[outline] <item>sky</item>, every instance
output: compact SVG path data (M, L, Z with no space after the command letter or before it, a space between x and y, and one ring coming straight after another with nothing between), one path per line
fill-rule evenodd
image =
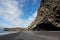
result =
M2 27L3 28L7 27L8 28L17 28L15 27L25 28L29 26L27 25L30 25L33 20L34 20L37 15L37 11L40 5L41 0L0 0L0 29Z

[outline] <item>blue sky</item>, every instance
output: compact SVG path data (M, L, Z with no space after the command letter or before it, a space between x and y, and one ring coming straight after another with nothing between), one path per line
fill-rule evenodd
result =
M30 25L31 23L35 18L37 15L37 10L40 5L40 1L42 0L0 0L0 26L3 26L3 28L6 27L11 27L9 28L14 27L15 28L16 27L20 27L25 28L23 27L28 27L29 23Z

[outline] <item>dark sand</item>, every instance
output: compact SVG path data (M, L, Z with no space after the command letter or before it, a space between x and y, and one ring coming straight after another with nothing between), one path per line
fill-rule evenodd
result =
M29 31L31 32L25 31L21 31L23 32L14 33L2 36L0 36L0 40L60 40L60 32L33 32ZM40 35L40 33L41 33L41 34Z
M11 39L15 37L18 36L19 33L10 33L12 34L8 34L6 35L0 36L0 40L13 40Z

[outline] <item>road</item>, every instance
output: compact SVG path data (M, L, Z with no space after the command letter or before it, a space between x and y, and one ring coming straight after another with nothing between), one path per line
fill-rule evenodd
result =
M28 31L21 31L21 32L17 33L15 35L14 34L12 34L9 36L6 37L5 38L3 37L3 38L0 38L0 40L60 40L60 32L31 32L31 31L28 32ZM12 35L12 36L11 36Z

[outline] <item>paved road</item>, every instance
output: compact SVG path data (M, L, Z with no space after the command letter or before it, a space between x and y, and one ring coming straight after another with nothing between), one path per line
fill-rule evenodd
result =
M60 40L60 32L31 32L31 31L28 32L28 31L23 31L16 34L15 34L15 36L12 37L11 35L10 38L8 39L7 40ZM41 33L41 34L40 34ZM5 37L6 38L6 37ZM8 37L7 38L8 38ZM5 40L6 40L6 39Z

